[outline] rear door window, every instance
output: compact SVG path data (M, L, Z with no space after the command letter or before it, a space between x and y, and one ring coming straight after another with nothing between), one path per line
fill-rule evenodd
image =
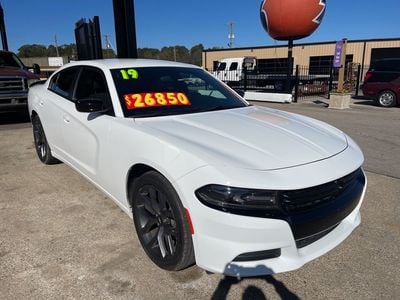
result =
M64 70L60 72L56 75L53 78L50 84L49 89L59 95L70 100L72 100L72 96L79 69L79 68L74 67L76 68L69 68Z

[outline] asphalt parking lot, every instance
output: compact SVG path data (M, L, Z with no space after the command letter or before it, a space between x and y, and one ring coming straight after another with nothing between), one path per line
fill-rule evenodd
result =
M331 252L296 271L277 275L243 279L229 278L215 274L209 274L195 266L181 272L168 272L158 269L145 255L134 232L132 222L116 205L82 177L64 164L45 166L37 159L33 144L31 128L25 116L0 114L0 299L62 299L66 298L93 299L322 299L398 299L400 295L400 154L400 108L385 109L371 105L369 101L357 101L350 109L342 111L328 109L323 102L290 104L254 103L260 105L300 113L328 122L350 134L362 148L366 157L365 163L369 184L362 210L362 223L348 239Z

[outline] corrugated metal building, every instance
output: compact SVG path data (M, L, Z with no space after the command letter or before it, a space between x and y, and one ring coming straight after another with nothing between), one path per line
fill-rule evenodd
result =
M212 70L216 69L218 61L225 58L230 58L248 56L252 56L257 58L259 66L262 64L266 67L278 64L283 65L287 64L287 46L283 45L277 46L255 47L224 49L210 49L203 51L202 58L203 67ZM353 62L362 66L366 70L374 59L400 57L400 38L393 38L391 39L350 40L347 43L347 50L346 63ZM309 43L299 43L294 45L293 51L294 65L306 66L310 68L317 68L329 67L332 65L336 42Z

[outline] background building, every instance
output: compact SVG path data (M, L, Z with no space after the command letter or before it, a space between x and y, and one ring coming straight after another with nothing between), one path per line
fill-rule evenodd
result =
M204 50L202 56L202 66L210 70L215 70L220 59L248 56L257 57L258 70L273 73L284 71L287 64L287 45L280 45L278 46L253 47L226 49L212 49ZM364 75L372 61L383 58L400 58L400 38L395 38L391 39L350 40L347 45L347 51L346 62L350 63L361 64L362 75ZM321 69L325 69L332 66L336 42L331 40L331 42L311 43L299 43L294 45L293 54L294 66L298 65L308 67L310 75L319 73Z

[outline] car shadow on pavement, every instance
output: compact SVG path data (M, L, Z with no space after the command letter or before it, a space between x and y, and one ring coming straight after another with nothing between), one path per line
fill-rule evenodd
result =
M213 300L223 300L227 299L231 288L233 286L240 283L252 280L253 279L264 280L273 286L276 292L280 297L282 299L299 300L300 298L294 293L287 288L284 283L276 279L271 275L266 275L262 276L257 276L245 278L226 276L222 279L220 281L218 285L211 298ZM257 266L254 268L241 267L239 266L231 265L226 268L224 273L229 273L246 274L250 274L254 272L259 273L264 273L268 274L273 272L272 270L261 265ZM242 299L263 300L268 298L260 288L250 284L245 289L242 296Z
M352 99L353 103L356 104L361 105L374 106L379 107L378 103L375 101L364 96L353 96Z
M211 298L213 300L223 300L228 299L229 291L233 285L253 279L262 279L273 286L277 294L283 299L299 300L300 298L294 293L287 288L284 283L276 279L270 275L264 276L252 277L248 279L240 279L233 277L225 276L219 283ZM242 296L242 300L250 299L254 300L258 300L269 299L260 288L250 284L245 289Z
M12 111L10 112L0 112L0 125L20 124L21 123L30 123L30 118L28 112L29 111Z

